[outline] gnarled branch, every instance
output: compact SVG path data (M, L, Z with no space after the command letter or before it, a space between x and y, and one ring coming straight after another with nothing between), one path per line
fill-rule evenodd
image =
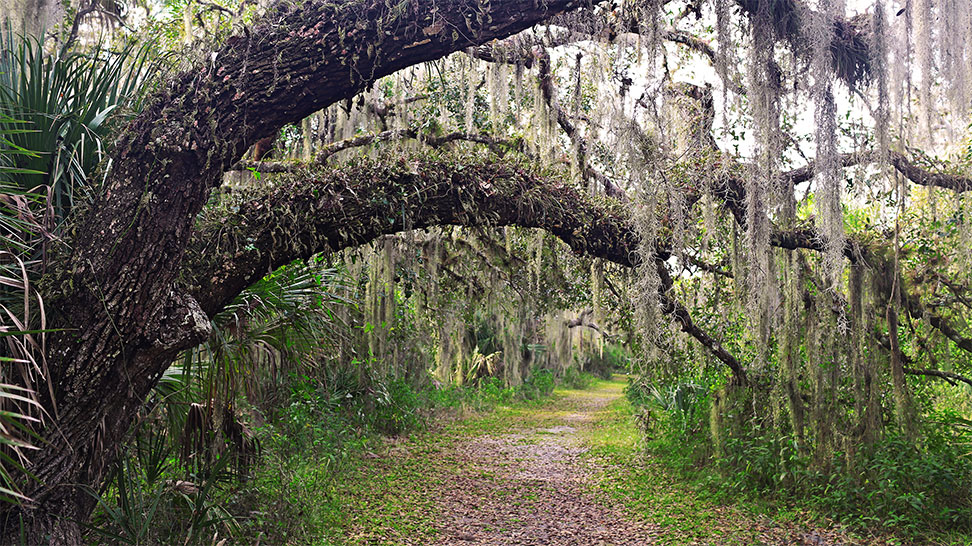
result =
M512 225L545 229L564 241L576 252L596 256L629 267L639 265L638 240L626 210L593 203L584 193L565 183L541 178L523 166L509 163L475 163L402 157L377 164L366 160L313 173L300 172L265 195L250 198L232 215L221 206L203 214L189 247L185 271L192 272L191 292L210 316L230 302L234 296L268 272L295 259L363 244L385 234L437 225L492 226ZM738 360L692 320L688 310L671 296L672 280L663 263L658 264L662 282L660 300L663 310L675 317L684 332L695 338L731 369L738 382L745 382L745 371Z
M912 182L919 185L947 189L957 192L966 192L972 190L972 178L950 174L933 172L919 167L910 161L902 154L898 152L891 152L889 160L898 171Z

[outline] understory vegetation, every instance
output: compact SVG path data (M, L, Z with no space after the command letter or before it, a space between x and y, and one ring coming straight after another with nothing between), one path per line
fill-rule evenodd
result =
M456 418L490 410L499 404L519 404L544 400L553 391L554 379L549 371L537 369L518 387L503 387L497 380L483 380L478 386L415 388L401 379L388 383L382 392L359 392L355 378L327 386L306 376L292 375L282 380L278 408L258 427L247 431L248 455L230 451L212 455L201 452L178 453L180 432L143 425L117 467L93 519L90 537L93 541L129 544L209 543L214 535L245 543L290 544L325 544L342 539L334 533L343 530L352 500L341 494L349 474L360 460L394 436L418 432ZM378 484L357 484L363 491Z
M772 408L765 403L769 398L752 391L735 392L737 411L727 415L712 407L718 403L719 387L703 379L656 386L640 381L629 383L625 393L633 408L630 415L644 433L644 449L678 479L684 479L718 502L745 500L754 504L756 510L820 521L837 521L860 531L885 532L893 529L909 541L962 544L968 539L972 516L972 461L968 456L972 438L964 421L952 411L931 412L921 427L922 443L917 445L897 434L890 434L871 445L849 445L815 457L782 427L774 426Z

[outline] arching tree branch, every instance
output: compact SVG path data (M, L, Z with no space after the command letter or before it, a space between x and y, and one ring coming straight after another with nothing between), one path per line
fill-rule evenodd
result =
M453 132L443 135L423 134L414 128L389 130L358 136L324 145L313 160L317 163L324 164L333 156L342 151L378 143L398 140L413 139L434 148L438 148L457 141L464 141L482 144L501 157L511 150L522 152L522 141L501 139L482 133ZM251 170L262 173L287 173L309 168L310 166L302 162L294 161L249 161L243 160L230 167L227 171Z
M972 386L972 380L958 373L945 371L934 369L920 369L908 367L903 367L903 373L910 375L917 375L940 378L953 385L957 385L957 382L964 382ZM892 346L888 336L875 334L873 337L884 350L888 351L892 351ZM899 350L898 355L904 364L914 364L914 358Z
M204 212L191 242L186 271L193 271L193 292L207 313L212 314L233 298L235 294L268 272L294 259L325 251L334 251L368 242L383 234L438 225L513 225L546 229L566 242L575 251L601 257L626 266L636 265L637 238L623 209L604 209L567 184L538 177L525 166L499 162L471 164L469 159L400 158L396 161L360 161L315 172L296 173L265 196L255 197L239 205L239 212L231 215L221 208Z
M966 192L972 190L972 178L950 174L933 172L919 167L910 161L902 154L898 152L890 152L890 163L903 175L914 183L919 185L947 189L957 192Z
M929 369L924 369L904 368L903 370L905 374L914 375L919 375L931 377L936 377L944 380L953 385L957 385L957 382L963 382L971 386L972 386L972 380L960 374L946 371Z
M811 180L816 172L816 165L814 161L806 165L787 172L782 175L791 185L795 185L807 182ZM850 167L865 162L873 160L873 153L869 151L857 152L841 154L838 159L842 167Z
M916 294L909 294L907 301L911 315L917 317L926 316L928 321L931 326L938 330L956 345L957 347L966 352L972 354L972 339L961 334L956 328L951 325L947 319L939 314L924 308Z
M911 182L922 186L943 188L957 192L966 192L972 190L972 178L965 176L931 171L917 165L900 152L890 150L888 159L891 165ZM863 163L875 162L878 158L874 151L870 150L863 151L840 154L839 159L841 165L845 168ZM813 177L815 172L815 165L811 163L802 167L790 171L782 175L793 185L810 181Z
M413 128L408 129L390 130L379 133L359 136L325 145L317 154L316 161L321 164L338 152L351 148L365 146L373 143L393 140L414 139L432 147L440 147L456 141L465 141L483 144L498 155L502 155L509 150L522 151L522 142L514 140L499 139L483 133L454 132L443 135L424 134Z
M523 166L506 163L459 163L445 159L400 158L395 162L387 161L379 163L362 160L350 166L333 167L313 174L300 172L264 196L255 197L239 205L238 213L227 213L227 206L205 211L194 233L187 256L186 271L193 275L187 281L203 309L211 316L228 303L236 294L273 269L298 258L306 258L318 252L335 251L367 242L385 234L437 225L493 226L510 225L545 229L564 241L576 252L598 257L629 267L639 265L638 238L624 209L595 204L578 190L562 182L541 178ZM695 338L731 369L738 382L745 382L745 371L738 360L692 320L689 311L671 296L673 281L663 263L657 264L662 281L660 296L663 311L672 315L685 333Z

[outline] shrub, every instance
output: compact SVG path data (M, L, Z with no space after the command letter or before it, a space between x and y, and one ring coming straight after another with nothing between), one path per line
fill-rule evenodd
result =
M555 382L553 374L550 370L544 368L534 367L521 387L521 392L524 399L529 400L536 400L551 394L555 386Z
M377 432L387 435L397 435L411 429L419 428L423 423L418 411L420 402L418 395L409 383L403 379L395 379L384 385L379 387L371 424Z
M587 389L593 384L595 377L589 373L581 371L573 366L565 370L560 380L561 384L567 388L576 389Z
M625 394L640 411L635 412L646 435L654 438L649 446L673 467L691 471L701 467L718 468L718 473L704 472L705 480L719 495L770 498L811 508L828 518L867 527L889 529L922 538L935 531L972 530L972 460L960 420L944 416L926 421L920 441L911 441L890 430L871 446L856 446L852 453L828 447L816 452L801 446L789 431L774 424L758 387L739 389L720 395L720 424L716 430L722 443L720 457L714 457L713 435L700 426L714 401L707 390L687 381L661 387L642 380L630 383Z

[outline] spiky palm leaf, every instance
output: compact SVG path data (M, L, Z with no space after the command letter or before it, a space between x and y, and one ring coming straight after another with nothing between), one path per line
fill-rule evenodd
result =
M28 424L39 420L44 415L34 388L42 384L47 372L44 356L44 333L45 321L42 300L35 290L32 299L28 263L20 257L29 255L36 241L38 222L33 212L38 202L37 197L10 182L10 177L36 174L29 170L16 166L16 158L39 155L14 143L11 137L28 133L30 129L0 110L0 336L4 343L0 343L0 501L13 502L24 500L11 475L11 469L22 470L27 458L27 451L35 448L29 441L31 434ZM32 310L37 310L38 321L32 317ZM37 331L30 330L36 322L40 325Z
M328 345L339 333L331 306L348 304L340 294L342 288L338 274L335 270L295 261L265 277L244 291L213 320L214 334L203 349L212 364L210 370L211 397L232 396L240 385L239 380L258 371L262 374L275 375L280 365L288 362L296 366L307 366L317 362Z
M37 395L38 389L49 389L44 338L46 323L43 301L31 282L40 272L40 259L45 242L55 236L56 228L89 186L88 182L104 155L110 120L122 109L133 111L139 108L152 67L148 48L129 45L115 52L99 48L87 53L64 51L47 56L37 39L16 36L7 24L0 26L0 338L0 477L0 498L15 501L21 499L11 476L12 468L22 469L30 446L30 423L46 417Z
M61 51L52 55L45 54L42 45L35 38L18 36L6 25L0 28L0 110L21 123L26 121L31 130L23 131L0 120L0 129L16 147L43 152L13 157L13 165L21 171L9 174L8 179L25 191L43 187L49 188L54 219L63 219L79 197L90 189L89 178L104 158L112 119L123 111L134 112L140 108L150 77L158 64L152 60L150 46L130 44L116 51L98 47L89 52Z
M183 443L200 431L185 431L187 421L197 427L196 419L188 419L188 410L195 404L202 404L201 413L216 419L242 394L252 399L261 397L267 386L275 385L284 368L309 374L344 330L332 308L350 303L340 294L347 292L336 270L297 261L279 269L248 288L212 320L213 333L206 343L187 353L165 373L152 398L159 403L153 407L165 410L170 438ZM185 452L182 445L176 451ZM209 427L215 423L202 423Z

